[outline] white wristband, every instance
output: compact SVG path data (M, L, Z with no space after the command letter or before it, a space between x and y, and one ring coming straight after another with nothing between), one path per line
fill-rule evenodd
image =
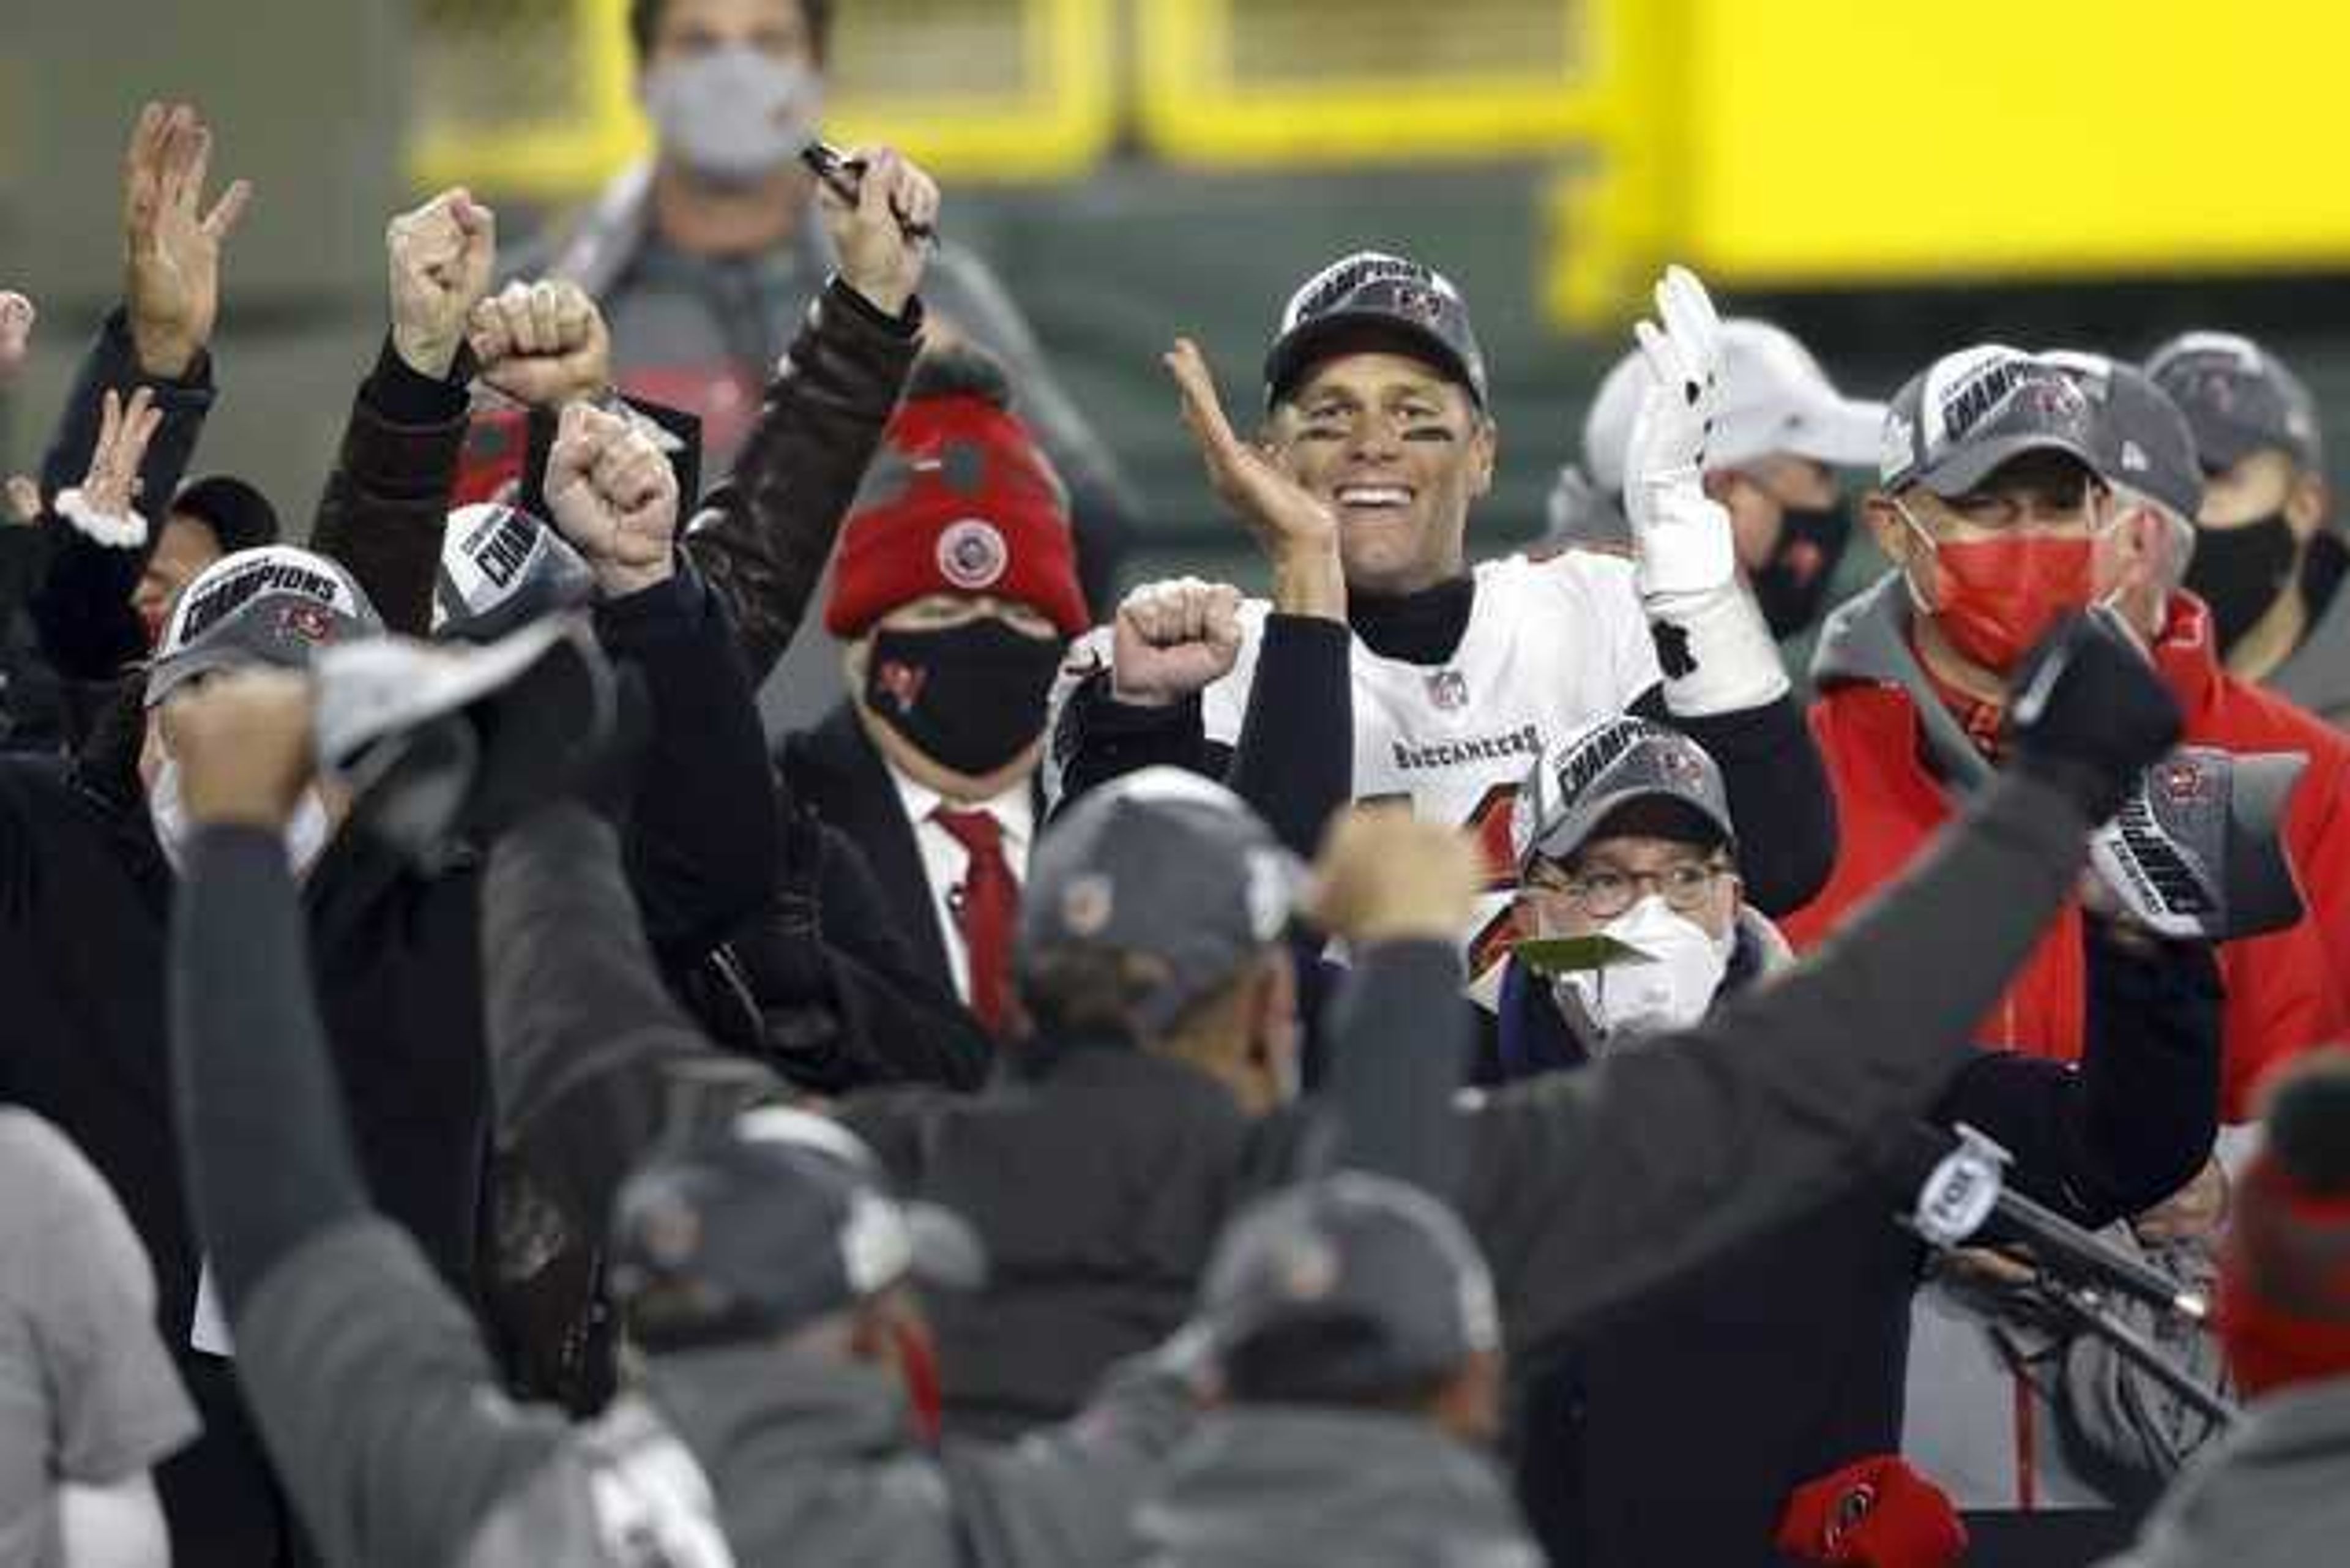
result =
M1692 593L1644 595L1644 607L1659 645L1666 706L1677 717L1699 718L1761 707L1784 695L1791 687L1776 644L1757 605L1740 583Z
M149 535L146 519L135 511L120 514L103 512L91 504L81 488L76 485L61 492L53 503L56 513L86 536L100 545L115 548L137 548L144 545Z

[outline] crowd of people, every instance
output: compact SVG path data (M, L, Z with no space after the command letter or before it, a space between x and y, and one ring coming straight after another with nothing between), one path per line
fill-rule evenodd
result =
M1957 348L1877 403L1848 397L1779 326L1721 317L1699 279L1669 267L1561 476L1541 546L1480 558L1470 520L1492 483L1499 425L1468 300L1423 261L1366 250L1315 269L1277 312L1246 433L1196 345L1175 337L1165 366L1212 493L1262 556L1267 594L1187 576L1114 593L1126 491L997 281L937 234L939 185L885 145L814 160L832 7L816 0L636 0L629 14L659 151L548 244L504 254L491 208L452 189L388 223L386 329L307 528L235 473L192 474L208 410L235 384L212 346L244 205L194 106L149 105L123 159L123 292L84 354L38 472L6 486L32 564L14 603L0 794L0 1561L9 1564L2312 1564L2350 1520L2350 617L2314 399L2268 348L2211 329L2133 362L2085 347ZM1857 519L1891 566L1841 604L1829 592ZM0 292L0 384L23 359L34 303Z

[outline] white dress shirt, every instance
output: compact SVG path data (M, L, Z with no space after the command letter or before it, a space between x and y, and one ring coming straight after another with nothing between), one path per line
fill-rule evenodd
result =
M941 940L958 997L968 1004L971 999L969 959L955 910L971 857L963 846L931 817L942 805L960 810L983 810L994 817L1002 832L1003 854L1016 882L1024 887L1030 848L1035 833L1035 809L1029 780L1024 778L998 796L976 803L951 803L936 791L910 777L885 757L884 761L915 834Z

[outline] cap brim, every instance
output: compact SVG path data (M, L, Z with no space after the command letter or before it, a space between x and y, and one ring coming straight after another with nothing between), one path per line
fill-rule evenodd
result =
M923 1288L970 1293L984 1288L989 1273L985 1247L975 1230L962 1216L940 1205L910 1200L899 1205L906 1230L910 1253L908 1276Z
M299 670L300 664L271 659L245 644L225 641L215 645L187 649L153 664L149 670L143 704L151 709L164 701L172 691L201 676L229 669L259 666Z
M1784 450L1837 468L1875 469L1879 460L1887 406L1883 403L1842 400L1806 411L1804 424L1789 435Z
M1620 789L1593 797L1561 817L1549 833L1538 836L1528 847L1527 859L1563 860L1583 848L1616 813L1628 806L1648 803L1681 807L1694 823L1711 829L1723 845L1735 846L1735 834L1732 825L1703 802L1686 794L1651 786L1638 786Z
M2238 754L2233 761L2226 846L2225 893L2230 937L2239 939L2288 928L2301 920L2306 908L2282 831L2284 815L2308 761L2302 753Z
M1917 484L1947 500L1973 492L2000 467L2019 457L2034 452L2055 452L2074 458L2095 475L2102 472L2097 458L2082 443L2054 434L2028 433L1993 439L1950 453L1939 462L1917 472L1906 484Z
M1402 317L1377 310L1347 309L1317 317L1293 329L1277 343L1266 359L1265 377L1268 402L1275 401L1295 387L1312 365L1329 356L1336 343L1347 337L1375 331L1409 347L1411 357L1423 359L1470 391L1482 404L1482 393L1471 379L1466 362L1440 334Z
M536 622L498 642L476 647L430 645L386 639L350 644L341 650L323 650L317 666L320 692L316 722L317 753L324 766L338 770L384 736L408 732L428 720L459 711L507 684L573 634L575 620L558 616ZM369 691L362 697L346 680L358 674L360 660L385 665L399 660L402 680L379 688L388 671L380 667L364 673Z

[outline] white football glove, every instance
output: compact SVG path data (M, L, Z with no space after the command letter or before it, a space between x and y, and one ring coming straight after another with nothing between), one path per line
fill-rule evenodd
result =
M1627 441L1623 503L1636 547L1638 589L1659 641L1668 709L1678 715L1697 717L1750 709L1774 701L1788 690L1787 679L1762 615L1740 578L1731 517L1702 488L1705 459L1721 395L1721 322L1705 290L1694 275L1677 265L1669 267L1653 296L1662 327L1643 319L1634 330L1650 376Z
M1634 329L1650 376L1627 440L1624 503L1638 549L1639 586L1643 596L1707 591L1734 581L1736 564L1731 521L1725 509L1704 494L1702 467L1721 397L1721 356L1719 318L1702 286L1694 275L1678 265L1669 267L1653 293L1662 328L1644 319Z

